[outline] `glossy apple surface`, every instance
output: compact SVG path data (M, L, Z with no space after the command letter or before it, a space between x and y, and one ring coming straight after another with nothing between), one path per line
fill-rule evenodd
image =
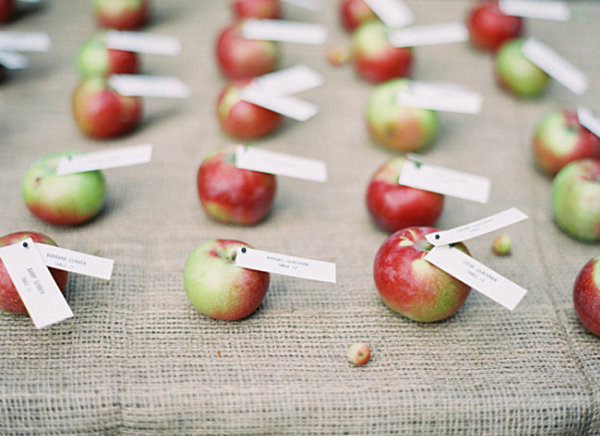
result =
M122 96L109 86L106 80L98 77L83 79L74 92L72 98L72 112L76 123L82 132L91 137L102 139L119 137L133 131L138 125L142 116L142 106L141 101L138 97L128 96Z
M543 172L552 177L567 164L573 161L588 158L600 158L600 138L580 124L576 111L567 110L557 110L546 114L536 126L533 141L534 158Z
M113 74L135 74L139 72L139 58L138 53L107 48L104 40L106 33L100 32L87 40L82 44L78 51L76 59L76 67L80 76L84 78L95 77L107 77Z
M376 143L393 150L404 152L412 152L424 150L435 138L439 129L439 119L436 111L425 109L404 107L397 105L397 96L399 92L407 87L409 82L405 79L394 79L387 82L377 85L373 90L367 102L366 115L367 128L370 136Z
M600 267L599 265L600 257L597 257L587 262L577 275L573 290L573 301L575 310L584 327L595 335L600 336Z
M196 248L187 258L184 269L184 289L189 300L198 311L208 317L224 320L237 320L245 318L254 312L262 302L267 292L270 279L269 273L239 267L235 265L235 259L238 249L243 247L252 248L249 244L236 240L216 239L205 242Z
M283 119L282 115L257 105L242 100L241 93L244 87L250 83L250 79L241 81L235 81L226 86L221 92L217 100L217 114L219 122L223 130L230 135L238 138L247 139L259 138L268 135L277 129L281 124Z
M467 27L472 45L481 50L496 51L505 41L522 36L524 26L522 17L506 15L499 8L497 0L477 2L470 11L467 18Z
M364 0L341 0L339 8L340 19L343 26L347 31L352 32L365 22L377 18L377 17L373 11Z
M389 39L389 29L380 21L375 19L368 21L360 26L352 35L352 41L353 63L355 69L359 76L368 81L374 83L379 83L387 81L394 78L409 76L413 61L412 49L404 47L395 47L390 44Z
M150 0L94 0L93 5L93 12L96 22L99 27L121 30L134 30L143 27L149 20L151 9Z
M15 9L15 0L0 0L0 24L5 23L9 21L13 18Z
M18 314L26 314L27 311L3 263L0 258L0 309L7 312ZM0 247L12 245L30 238L35 242L56 246L58 245L49 237L41 233L28 231L13 233L0 237ZM61 291L65 292L68 279L68 272L52 268L49 268L50 273Z
M232 2L232 6L235 17L239 19L248 18L271 19L276 19L281 17L281 9L279 0L236 0Z
M574 238L585 241L600 241L600 160L594 159L584 159L572 162L563 167L555 177L552 184L552 208L555 221L563 231Z
M102 209L106 193L106 186L104 177L101 171L92 171L56 176L56 170L61 158L77 154L77 152L60 152L47 155L33 163L25 174L22 185L22 194L25 204L34 215L47 222L57 225L77 225L85 223L94 218Z
M407 227L418 226L431 226L437 221L443 211L444 195L398 184L399 177L406 159L402 157L397 157L388 161L375 172L369 183L366 196L366 202L368 210L373 220L379 228L387 232L393 232Z
M380 247L375 257L374 266L374 282L384 303L393 310L415 321L428 322L440 321L451 316L463 305L470 293L470 287L423 259L433 247L424 237L428 234L439 230L429 227L410 227L396 232L387 238ZM454 246L462 251L469 254L463 243Z
M501 45L496 53L494 65L495 65L495 76L497 81L501 88L519 97L526 98L532 98L540 96L545 90L551 77L523 55L522 51L522 47L525 42L524 38L517 38L508 41Z
M274 175L244 169L240 169L235 166L235 146L228 146L217 149L204 159L199 168L197 175L197 189L202 206L209 217L221 222L242 225L253 225L263 220L268 214L275 197L276 189L276 179Z
M280 54L278 43L272 41L258 40L252 40L243 38L241 29L243 21L231 25L222 30L218 37L216 45L216 55L219 67L222 73L230 79L247 79L262 75L276 70L279 62Z

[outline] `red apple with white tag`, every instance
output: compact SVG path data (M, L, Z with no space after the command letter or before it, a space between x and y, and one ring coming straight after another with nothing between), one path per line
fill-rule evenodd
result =
M341 0L339 7L339 13L341 22L343 26L347 31L352 32L357 29L360 25L369 20L377 18L376 14L364 0Z
M72 97L72 112L76 123L83 133L94 138L103 139L119 137L131 132L138 126L142 117L142 105L140 97L130 96L123 96L110 87L104 78L94 77L83 80L76 88Z
M274 200L276 191L276 180L275 175L237 168L235 163L236 157L236 146L226 146L215 150L205 158L198 169L197 178L197 185L198 193L202 206L209 217L220 222L241 225L255 225L267 217Z
M281 17L281 6L279 0L233 0L232 6L235 17L239 19L248 18L271 19L276 19Z
M79 48L76 59L76 66L80 76L84 78L93 77L107 77L113 74L135 74L139 72L139 55L135 52L108 48L105 42L106 32L102 31L95 34L86 40Z
M534 157L539 167L546 174L553 177L566 165L573 161L586 158L600 159L600 138L583 126L580 122L576 111L566 110L555 110L545 115L536 126L533 139L533 147Z
M149 20L151 12L151 5L149 0L94 0L93 5L93 12L96 22L100 27L121 30L134 30L143 27Z
M573 299L574 307L578 317L585 328L595 335L600 336L600 264L599 266L600 257L595 257L586 263L577 276L574 284L573 293Z
M246 101L242 99L242 90L251 83L250 79L234 81L226 86L221 92L217 100L217 114L219 122L223 130L230 135L238 138L247 139L259 138L267 135L273 132L281 125L283 118L280 114L270 110Z
M244 79L251 78L275 71L278 65L280 57L280 50L277 42L265 40L253 40L244 38L242 34L242 28L244 21L240 21L233 24L222 30L217 40L216 47L216 55L219 67L222 73L230 79Z
M444 196L440 194L399 184L399 177L406 159L402 157L397 157L388 161L375 172L369 183L366 195L366 202L368 210L373 220L379 228L387 232L393 232L407 227L418 226L431 226L437 221L443 210Z
M524 20L520 17L508 15L503 13L498 4L498 0L491 0L478 2L473 6L468 15L467 20L467 26L469 33L471 44L475 47L482 50L493 51L497 50L505 41L522 36L524 29Z
M454 314L463 304L469 296L471 288L467 285L430 263L424 258L433 247L425 238L425 235L438 231L435 227L410 227L398 231L387 238L379 248L375 257L373 274L376 287L384 303L393 310L413 320L423 322L433 322L445 319ZM461 243L454 246L469 255L468 249Z
M205 242L192 251L186 261L184 269L184 289L188 298L197 311L206 316L217 319L230 321L243 319L252 314L259 306L263 300L268 290L270 279L270 273L240 267L235 265L235 260L238 250L243 247L253 248L240 240L216 239Z
M375 83L379 83L400 77L409 77L413 61L413 50L409 47L394 47L389 40L390 29L378 20L370 20L361 25L352 35L352 47L354 67L359 76L368 81Z
M16 314L26 314L27 311L1 259L0 260L0 310ZM35 242L56 246L58 245L49 237L41 233L28 231L13 233L0 237L0 247L16 244L30 238ZM68 272L53 268L48 268L60 290L64 293L67 285L68 277Z

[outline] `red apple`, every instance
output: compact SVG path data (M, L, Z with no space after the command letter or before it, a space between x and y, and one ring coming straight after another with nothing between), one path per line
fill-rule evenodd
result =
M245 101L241 99L241 90L252 81L249 79L232 82L223 89L220 94L217 101L217 113L219 122L223 130L230 135L240 138L247 139L258 138L266 135L276 130L280 125L283 119L282 115L257 105Z
M427 261L424 258L433 247L425 238L427 234L438 231L435 227L411 227L400 230L388 237L380 247L376 255L374 263L374 280L381 297L387 306L393 310L415 321L433 322L445 319L454 314L463 304L469 295L470 287ZM469 255L468 249L460 242L454 246Z
M470 11L467 20L467 25L472 45L482 50L496 51L505 41L521 36L524 28L523 21L521 17L507 15L502 12L498 5L498 0L477 2Z
M596 257L586 263L577 276L573 290L573 301L575 310L580 320L586 329L600 337L600 266L598 265L600 257Z
M397 157L388 161L375 172L369 183L366 196L366 202L369 213L378 227L387 232L393 232L410 226L432 226L440 216L443 210L444 198L441 194L401 185L398 182L406 158L402 157Z
M0 260L0 309L10 313L21 314L26 314L27 311L1 259ZM30 238L37 243L42 243L55 246L58 246L51 238L43 234L35 232L26 231L13 233L0 237L0 247L12 245ZM48 268L60 290L64 293L68 279L68 272L52 268Z
M122 96L109 86L105 78L93 77L82 81L75 90L72 97L72 110L74 118L81 131L85 134L92 137L102 139L118 137L133 131L138 125L142 116L142 103L138 97L128 96Z
M13 18L15 9L15 0L0 0L0 23L5 23L9 21Z
M534 158L541 169L548 175L553 177L567 164L573 161L586 158L600 158L600 138L580 124L576 111L561 110L551 112L544 116L536 127L533 140Z
M354 67L358 74L364 79L374 83L380 83L395 78L409 76L413 61L412 49L405 47L395 47L389 41L389 34L390 30L380 20L370 20L360 26L354 33L352 37L352 47Z
M107 77L113 74L135 74L139 72L139 57L137 53L128 51L107 48L105 41L106 32L98 32L83 43L78 52L76 60L76 66L80 76L85 78L98 76L103 77Z
M236 0L231 4L236 18L248 18L271 19L276 19L281 17L281 10L279 0Z
M365 22L378 17L377 16L364 0L341 0L339 8L340 18L343 26L347 31L352 32Z
M217 40L216 49L216 54L220 70L226 76L231 79L242 79L251 78L275 71L279 62L280 54L279 47L277 42L262 40L252 40L243 38L241 31L243 21L232 24L221 31Z
M235 259L238 249L244 247L253 248L246 243L236 240L215 239L206 242L197 247L187 258L184 269L184 287L187 297L195 308L201 313L212 318L224 320L238 320L246 317L253 313L261 303L267 292L270 280L270 273L235 266Z
M199 168L197 175L197 185L199 197L203 208L209 217L221 222L242 225L253 225L264 219L269 212L275 196L276 188L276 179L274 175L244 169L240 169L235 166L235 146L225 146L214 151L204 159Z
M96 21L99 26L105 28L111 28L119 30L133 30L143 27L148 21L150 16L151 8L149 0L94 0L93 7L93 13Z

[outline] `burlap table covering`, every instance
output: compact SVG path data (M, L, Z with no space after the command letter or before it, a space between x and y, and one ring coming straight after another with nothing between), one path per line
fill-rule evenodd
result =
M414 78L461 83L484 94L484 108L478 116L442 113L443 130L426 155L436 163L492 178L491 201L485 205L449 198L438 227L451 228L516 205L531 218L508 229L515 242L513 256L499 259L490 252L493 233L468 243L474 257L530 290L513 314L474 291L463 308L447 321L429 325L412 322L385 308L372 282L372 258L386 235L373 226L364 207L365 188L373 171L393 154L373 144L367 136L363 115L371 85L357 79L351 68L330 68L324 57L329 46L350 41L337 20L337 2L328 1L317 15L286 5L287 18L324 23L330 32L325 46L283 45L283 66L306 64L324 74L325 84L300 96L319 105L320 114L306 123L288 121L276 135L252 143L263 148L320 159L328 163L329 181L323 184L280 177L276 204L266 223L248 228L221 225L208 220L199 206L195 185L196 168L209 150L235 141L220 131L214 112L215 97L226 82L218 72L213 51L215 36L231 19L228 1L155 1L156 16L148 31L181 37L183 52L178 57L142 56L145 73L178 76L193 89L190 100L146 99L144 124L129 137L107 142L88 140L78 132L70 113L70 95L77 82L73 61L78 46L93 29L89 2L57 0L5 27L10 30L47 31L54 41L50 53L30 55L32 65L0 88L0 227L2 234L27 229L48 233L64 247L115 259L115 268L111 282L71 275L67 296L75 318L38 332L28 318L0 314L0 434L261 434L438 434L598 434L600 430L600 355L598 338L586 332L575 317L571 296L574 277L586 261L599 253L598 245L578 243L556 229L550 214L550 181L534 169L530 152L531 135L537 119L552 109L582 104L598 109L600 4L571 2L574 18L568 23L528 21L528 33L542 39L586 72L592 86L581 98L554 82L541 100L520 101L500 91L494 84L490 57L463 44L418 48ZM214 238L239 238L264 250L336 262L338 282L334 285L273 275L267 298L255 314L241 322L219 322L196 314L183 293L182 274L185 258L200 242ZM82 227L57 228L38 221L28 212L20 196L20 182L29 164L46 153L68 149L90 151L149 142L155 145L152 163L105 172L109 188L107 205L99 218ZM463 20L469 1L409 1L419 24ZM368 365L354 369L346 360L347 348L355 341L369 342L374 353Z

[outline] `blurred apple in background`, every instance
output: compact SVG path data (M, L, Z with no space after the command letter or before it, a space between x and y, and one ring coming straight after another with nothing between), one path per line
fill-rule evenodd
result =
M9 21L13 18L15 9L15 0L0 0L0 24L5 23Z
M208 317L224 320L237 320L245 318L254 312L262 302L268 290L270 279L270 273L235 266L235 259L238 249L243 247L252 248L249 244L236 240L216 239L205 242L196 248L187 258L184 269L184 288L188 298L197 311Z
M340 19L343 26L347 31L352 32L364 22L377 18L377 16L364 0L343 0L340 2L339 11Z
M411 227L398 231L387 238L376 253L374 264L374 279L376 287L385 304L393 310L415 321L428 322L440 321L451 316L463 305L470 293L470 287L427 261L424 258L433 247L425 238L427 234L439 231L435 228L429 227ZM455 248L469 254L463 243L455 244Z
M470 40L471 44L477 48L482 50L495 51L506 41L521 36L523 33L524 23L521 17L506 15L499 8L497 0L492 0L488 1L482 1L475 4L470 11L467 18L467 28L469 32Z
M600 160L594 159L584 159L569 163L558 172L552 183L552 208L555 220L560 228L566 233L574 238L585 241L594 242L600 240Z
M110 87L104 78L95 77L83 80L74 91L72 98L72 112L76 123L82 132L91 137L102 139L119 137L133 131L138 125L142 117L142 104L140 98L132 96L123 96Z
M378 227L387 232L393 232L407 227L418 226L431 226L437 221L443 211L444 195L398 184L400 174L403 166L406 161L405 157L397 157L390 160L380 167L372 177L369 183L366 196L367 207L371 216Z
M230 79L244 79L251 78L275 71L277 68L280 57L280 52L278 43L273 41L245 39L242 35L242 29L243 21L232 24L222 30L218 37L216 45L216 54L219 67L222 73Z
M40 219L55 225L78 225L90 221L99 213L103 206L106 193L106 186L103 174L99 171L92 171L62 175L55 175L61 158L79 154L75 152L60 152L47 155L33 163L25 174L22 185L22 196L29 210Z
M535 160L544 173L552 177L567 164L573 161L588 158L600 158L600 138L580 124L576 111L564 110L555 110L544 116L536 126L533 141L533 149Z
M409 76L413 61L413 54L411 48L403 47L394 47L389 41L389 34L390 30L380 20L374 19L363 23L352 35L352 51L354 67L361 78L374 83L380 83L395 78Z
M573 293L573 299L574 307L578 317L585 328L594 334L600 337L600 267L599 265L600 257L595 257L586 263L577 276L574 284Z
M371 138L380 145L393 150L404 152L412 152L424 150L435 138L439 129L439 119L436 111L427 109L404 107L399 106L397 102L398 93L409 86L409 81L405 79L395 79L375 86L367 102L366 115L367 127Z
M16 314L26 314L27 311L3 263L0 258L0 310ZM44 234L30 231L22 231L13 233L0 237L0 247L13 245L30 238L35 242L50 245L57 246L54 240ZM60 290L64 293L68 282L68 272L63 270L49 268L50 273Z
M135 74L139 72L139 58L138 53L107 48L104 38L106 37L106 32L102 31L95 34L84 42L79 49L76 58L76 65L79 75L85 78L98 76L103 77L107 77L113 74Z
M236 0L232 2L232 7L236 18L248 18L271 19L275 19L280 18L281 14L280 0Z
M218 148L207 156L200 165L197 175L197 189L202 206L209 217L219 222L243 225L253 225L263 220L268 214L275 197L276 189L276 180L275 175L237 168L235 164L235 145Z
M138 29L146 25L149 20L151 11L150 0L94 0L93 5L93 14L99 27L121 30L133 30Z
M500 87L519 97L528 98L532 98L540 96L545 90L549 81L550 76L536 65L524 56L522 49L525 39L521 38L517 38L508 41L503 44L496 53L495 62L495 71L496 79Z

